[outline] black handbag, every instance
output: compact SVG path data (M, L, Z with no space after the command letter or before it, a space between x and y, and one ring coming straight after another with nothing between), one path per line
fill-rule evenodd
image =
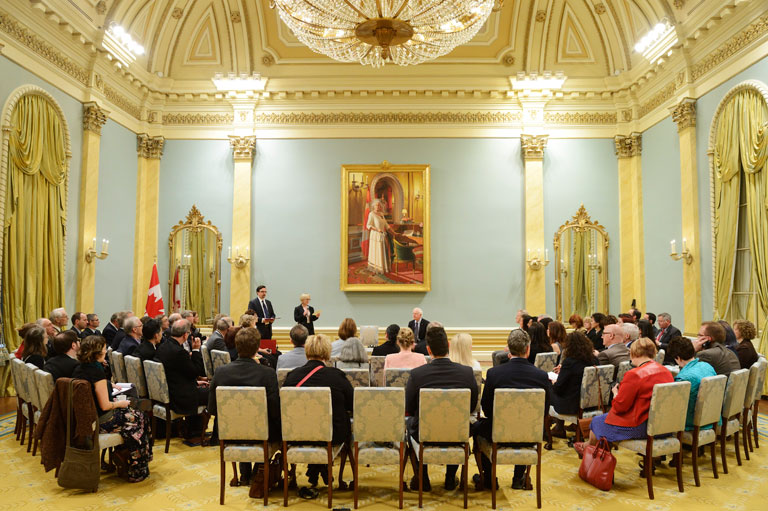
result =
M67 405L67 415L66 444L64 459L58 471L57 482L63 488L85 490L96 492L99 484L101 472L100 452L98 440L99 430L98 426L95 427L94 436L91 443L92 449L85 449L77 448L71 445L72 402L74 379L69 382Z

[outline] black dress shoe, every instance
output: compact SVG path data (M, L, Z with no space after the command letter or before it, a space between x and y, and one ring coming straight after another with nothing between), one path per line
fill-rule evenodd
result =
M473 474L472 481L474 485L476 490L480 490L479 485L480 487L480 474ZM491 490L491 480L487 478L482 484L482 490ZM498 477L495 482L498 489Z
M446 491L451 491L455 490L458 484L458 480L454 477L450 477L445 479L444 483L444 487Z
M513 478L512 489L521 490L532 490L532 484L527 477L524 476L520 478Z
M418 477L414 476L410 482L410 487L411 491L415 491L418 492L419 484ZM425 492L431 492L431 485L429 479L425 478L423 481L423 485L422 490Z

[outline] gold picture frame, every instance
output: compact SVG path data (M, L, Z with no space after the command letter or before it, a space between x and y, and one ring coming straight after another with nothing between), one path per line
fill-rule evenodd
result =
M341 188L341 219L340 290L347 291L402 292L426 292L431 290L430 196L430 165L402 164L394 165L385 161L376 165L342 165Z

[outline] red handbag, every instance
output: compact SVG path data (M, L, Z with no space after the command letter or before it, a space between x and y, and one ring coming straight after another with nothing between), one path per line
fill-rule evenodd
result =
M613 482L616 463L616 459L610 451L610 447L605 437L601 437L596 445L590 445L585 448L579 471L580 478L601 490L606 491L611 489Z

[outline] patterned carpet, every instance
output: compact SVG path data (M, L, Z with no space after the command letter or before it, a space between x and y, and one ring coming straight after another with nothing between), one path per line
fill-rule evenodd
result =
M51 473L44 473L39 461L26 452L26 446L19 446L12 434L14 418L11 414L0 416L0 457L3 461L3 483L0 489L0 511L26 509L46 511L70 509L108 511L121 510L261 509L261 500L248 499L246 488L227 488L226 506L218 506L219 465L217 448L190 448L173 439L169 455L157 449L149 480L136 484L125 483L113 475L104 475L98 493L87 494L59 489ZM639 476L636 456L623 450L617 452L616 484L610 492L601 492L581 481L577 475L579 461L563 440L556 440L554 451L543 451L543 509L584 511L643 510L656 511L689 510L764 510L768 489L768 417L760 415L761 446L741 468L737 466L731 442L728 451L729 474L713 479L708 457L702 463L700 488L695 488L689 458L684 461L685 494L678 494L673 468L660 468L654 478L656 500L648 500L644 481ZM396 470L389 467L361 467L361 509L397 509ZM499 472L502 488L498 496L498 509L536 509L535 492L510 490L511 468L503 467ZM434 467L432 475L433 493L425 494L424 510L462 509L461 491L446 492L442 488L442 467ZM293 509L326 509L325 491L314 501L304 501L293 491L288 504ZM469 508L478 510L490 508L490 492L469 491ZM352 493L334 491L334 508L352 508ZM417 493L406 492L405 509L417 508ZM272 492L269 508L282 508L282 493ZM344 480L351 480L351 470L346 470ZM470 474L477 472L471 461Z

